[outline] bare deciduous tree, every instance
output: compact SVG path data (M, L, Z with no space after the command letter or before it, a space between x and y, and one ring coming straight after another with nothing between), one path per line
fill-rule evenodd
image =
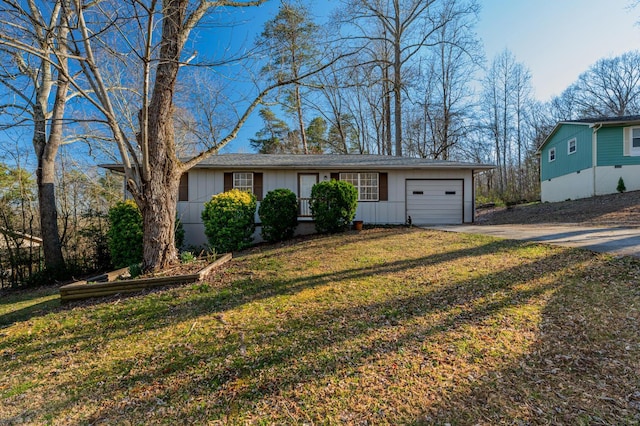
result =
M375 41L381 45L383 55L378 55L373 59L379 62L382 72L383 90L388 83L388 89L383 96L393 93L393 116L395 155L402 156L403 100L403 92L405 88L404 73L405 67L422 48L430 44L429 40L434 31L441 27L442 23L429 13L436 0L351 0L347 2L349 13L345 21L354 25L354 30L361 33L355 36L368 42Z
M497 166L498 182L497 190L502 195L506 194L508 183L516 184L509 176L512 166L521 164L523 142L522 133L523 117L530 101L529 95L531 91L530 84L530 74L524 65L516 60L515 56L509 50L505 50L494 58L483 82L483 97L482 106L484 126L492 141ZM512 193L515 185L511 186Z
M622 116L640 113L640 52L632 51L613 58L604 58L599 60L586 71L580 75L577 81L563 93L563 98L572 102L572 108L581 118L590 117Z
M1 49L2 63L0 82L12 95L9 102L0 106L0 110L14 117L9 126L28 123L33 128L32 141L37 161L36 176L41 234L46 267L54 271L62 271L65 266L59 232L55 190L55 164L58 151L63 142L63 123L66 105L69 95L69 61L68 42L69 28L63 9L67 4L63 1L55 1L43 7L34 1L3 0L0 14L3 30Z
M430 47L425 61L421 61L419 72L421 84L417 84L418 99L422 96L422 101L417 101L412 122L416 134L412 137L417 155L421 157L447 160L451 158L453 150L467 132L469 126L467 122L471 115L475 100L470 76L474 75L479 68L483 58L479 41L473 31L474 26L477 21L479 7L475 0L449 0L441 6L438 20L444 24L433 35L434 46Z

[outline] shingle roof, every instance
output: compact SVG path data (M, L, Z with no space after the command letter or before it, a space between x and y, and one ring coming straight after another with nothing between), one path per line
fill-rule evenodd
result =
M602 126L615 126L640 124L640 115L628 115L630 116L606 117L583 118L572 120L559 121L538 148L536 153L539 155L542 151L543 147L550 141L552 137L559 129L563 124L574 124L587 125L591 127Z
M401 157L378 155L343 155L331 154L313 155L291 154L220 154L211 156L197 164L194 168L210 168L230 170L247 169L305 169L328 170L372 170L395 169L471 169L480 171L492 169L496 166L480 163L436 160L408 157ZM122 164L102 164L101 167L113 170L122 170Z
M575 123L598 124L623 123L633 122L640 121L640 115L629 115L627 116L605 117L600 117L582 118L580 119L563 121L563 123Z
M409 157L401 157L378 155L342 155L332 154L312 155L290 154L221 154L212 156L198 164L195 168L263 168L267 169L286 168L344 169L434 169L443 168L490 169L495 167L487 164L425 159Z

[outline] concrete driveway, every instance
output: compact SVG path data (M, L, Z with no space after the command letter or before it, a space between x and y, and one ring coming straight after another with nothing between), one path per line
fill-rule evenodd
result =
M431 226L426 228L454 232L458 232L490 235L507 239L542 242L564 246L583 248L598 252L607 252L613 254L640 257L640 228L632 227L587 227L575 225L459 225Z

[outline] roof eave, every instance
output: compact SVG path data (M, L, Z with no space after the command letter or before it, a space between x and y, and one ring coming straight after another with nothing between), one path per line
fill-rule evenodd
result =
M543 141L536 151L536 155L541 155L542 151L544 147L551 139L559 129L563 125L569 125L567 124L576 125L582 125L592 127L593 123L584 122L566 121L560 121L554 126L553 130L549 134Z
M367 165L349 164L317 165L304 164L268 165L249 164L243 165L237 165L196 164L193 169L242 170L251 170L255 169L266 170L279 170L288 169L292 170L309 169L326 171L337 170L419 170L452 169L489 170L496 168L494 165L478 164L470 164L466 165L456 164L446 165L442 164L428 165L423 166L413 165L406 166L400 165L379 165L371 164Z

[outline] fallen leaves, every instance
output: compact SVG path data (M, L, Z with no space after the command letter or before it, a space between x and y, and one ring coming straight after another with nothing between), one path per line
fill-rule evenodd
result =
M71 423L318 424L396 424L400 423L475 424L631 424L640 422L640 333L638 261L549 246L411 229L387 229L313 238L303 243L256 247L224 268L218 281L182 287L119 300L15 316L0 341L0 360L13 374L0 378L0 418L29 423ZM0 306L7 312L18 312L25 300Z

